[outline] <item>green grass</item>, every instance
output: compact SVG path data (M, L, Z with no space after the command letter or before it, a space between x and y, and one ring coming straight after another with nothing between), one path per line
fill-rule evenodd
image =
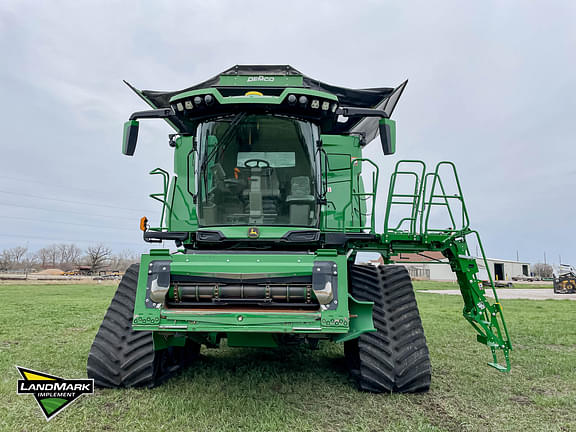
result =
M357 392L348 378L342 358L342 346L326 343L318 352L305 349L277 350L229 349L203 350L203 357L195 366L155 390L96 391L94 396L85 396L47 423L31 395L16 396L17 365L69 378L85 377L85 364L90 345L114 291L112 286L0 285L0 300L3 322L0 327L0 431L62 430L71 431L133 431L137 430L172 431L217 431L221 430L262 431L412 431L459 431L463 430L556 431L576 430L576 359L575 302L507 300L503 304L515 347L512 357L513 367L511 374L502 374L487 366L489 350L476 342L472 328L461 318L461 298L454 296L417 294L430 349L433 368L433 383L429 393L421 395L374 395Z
M421 290L455 290L459 289L458 283L454 282L439 282L423 280L421 281L413 281L414 288L418 291Z
M457 290L460 288L456 282L439 282L433 281L423 280L421 281L414 281L413 283L416 290ZM553 289L553 284L530 284L514 283L513 281L513 289ZM496 289L506 290L508 288L500 287Z

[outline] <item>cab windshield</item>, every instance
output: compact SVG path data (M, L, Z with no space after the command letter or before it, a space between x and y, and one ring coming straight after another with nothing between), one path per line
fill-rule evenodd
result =
M197 132L199 143L198 210L201 226L229 225L271 225L311 227L317 224L316 188L317 183L314 152L315 143L319 137L316 125L293 118L268 115L251 115L241 113L233 116L202 123Z

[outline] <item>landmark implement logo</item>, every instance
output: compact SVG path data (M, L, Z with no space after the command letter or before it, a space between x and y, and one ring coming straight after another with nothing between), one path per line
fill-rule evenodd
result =
M17 394L32 394L40 407L47 421L48 421L83 394L94 394L94 379L66 379L30 369L20 367L16 366L23 379L18 380L17 390Z

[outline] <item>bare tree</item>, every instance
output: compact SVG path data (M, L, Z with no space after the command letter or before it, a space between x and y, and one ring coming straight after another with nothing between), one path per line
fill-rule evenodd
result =
M88 247L86 250L86 259L88 264L93 272L97 271L104 267L109 261L110 257L112 253L110 249L106 247L102 244L97 245Z
M55 246L58 252L59 256L59 266L64 270L70 270L76 266L79 262L81 257L81 250L74 244L60 244Z
M0 253L0 270L2 271L8 271L11 265L11 261L8 254L7 254L5 250Z
M27 252L23 257L19 265L20 265L20 269L24 269L26 273L32 272L30 271L35 271L38 267L39 262L36 254L31 252Z
M111 250L102 244L88 247L83 257L82 250L76 245L71 243L69 244L54 244L46 246L33 253L28 251L28 248L22 246L4 249L0 253L0 271L19 270L24 270L28 272L38 268L60 268L65 271L74 269L78 265L83 262L89 266L93 272L97 272L103 268L109 266L112 270L125 271L130 265L139 261L139 255L129 250L125 250L113 255Z
M82 252L80 248L74 244L52 244L38 250L36 256L38 263L42 268L52 267L53 268L60 268L64 270L70 270L79 264L81 258Z
M111 270L118 270L123 273L130 265L138 262L139 258L138 254L134 253L133 251L127 250L122 251L113 255L110 260L110 264Z
M60 265L60 253L58 245L54 244L44 247L37 251L36 256L40 266L43 268L49 268L47 267L56 268Z
M49 251L47 247L46 247L39 249L36 253L36 258L41 268L47 268L48 264L50 260L50 255Z
M536 263L531 266L532 271L536 277L545 278L549 278L553 276L553 269L551 265L542 263Z
M3 250L0 256L0 260L4 269L8 270L12 270L19 269L22 265L25 257L28 251L27 247L19 246Z
M10 249L9 250L11 254L15 265L18 266L21 264L25 256L28 251L27 247L18 246Z

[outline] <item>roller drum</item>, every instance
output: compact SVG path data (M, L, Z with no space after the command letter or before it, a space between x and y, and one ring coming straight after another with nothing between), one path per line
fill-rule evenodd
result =
M248 300L268 302L293 303L312 303L312 287L308 284L190 284L188 285L179 285L175 287L175 297L182 302L210 302L222 300Z

